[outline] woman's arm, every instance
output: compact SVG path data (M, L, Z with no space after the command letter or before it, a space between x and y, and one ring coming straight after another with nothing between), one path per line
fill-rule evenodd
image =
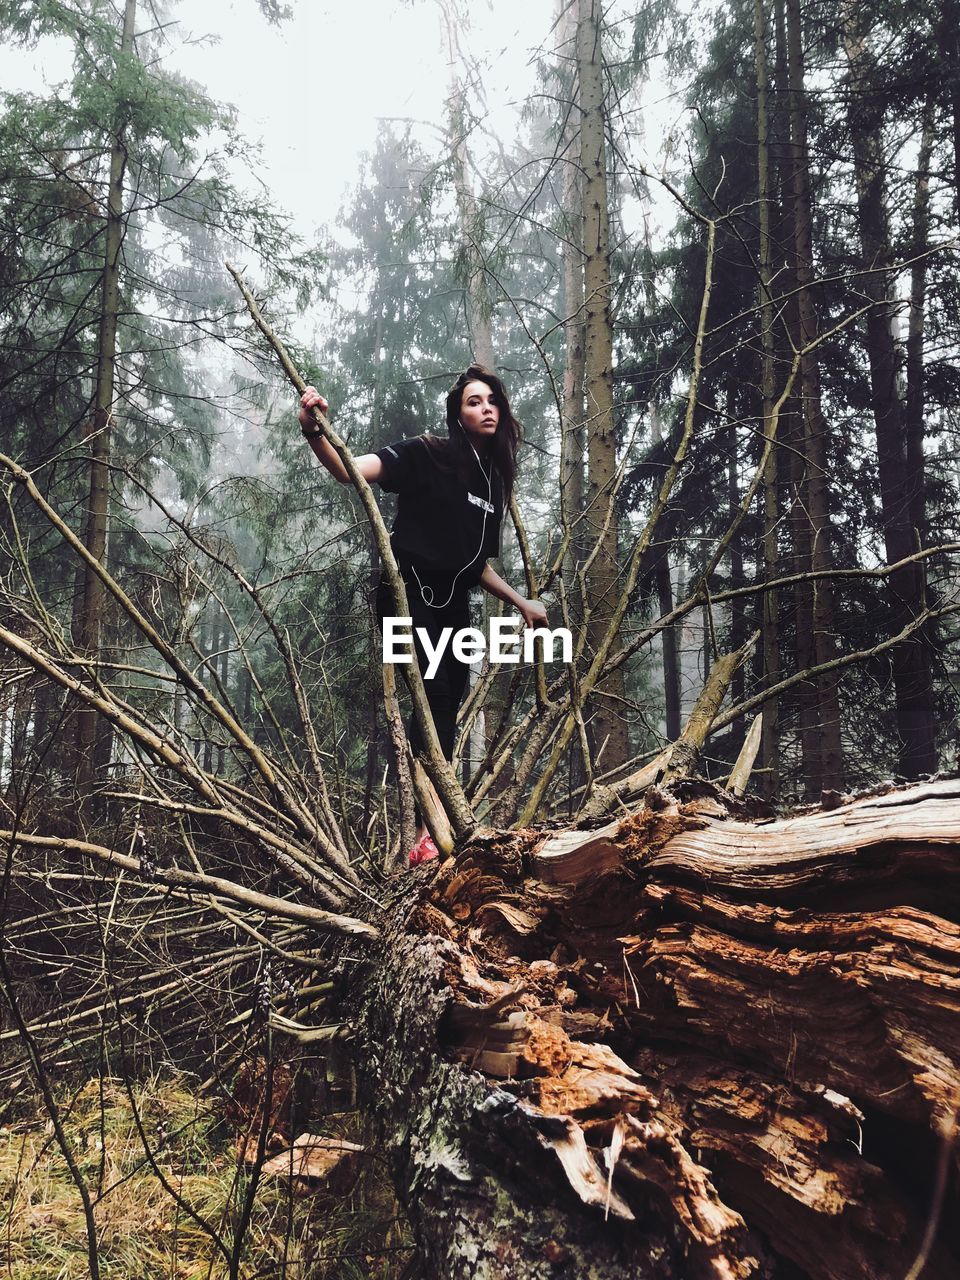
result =
M331 445L318 430L312 410L315 406L325 414L329 407L328 402L313 386L307 386L303 394L299 414L301 428L315 455L335 479L344 484L350 483L350 477L344 465ZM384 466L377 454L365 454L354 458L358 471L370 483L380 482Z
M499 575L491 567L488 562L484 568L479 580L480 586L493 596L516 608L522 616L527 627L536 627L547 623L546 609L540 601L523 598Z

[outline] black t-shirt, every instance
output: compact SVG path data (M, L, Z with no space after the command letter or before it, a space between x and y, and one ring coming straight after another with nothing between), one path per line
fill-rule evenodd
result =
M499 556L504 487L492 462L473 459L474 466L467 471L467 484L440 453L448 448L445 440L430 444L424 436L392 443L376 453L383 463L382 488L398 494L398 508L391 539L399 560L412 561L441 574L459 574L458 583L469 586L477 583L488 558Z

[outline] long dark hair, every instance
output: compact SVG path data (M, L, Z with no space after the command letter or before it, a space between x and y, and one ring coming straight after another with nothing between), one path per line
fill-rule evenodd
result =
M491 459L501 479L504 510L509 504L517 469L517 452L521 436L521 425L513 414L506 388L498 375L483 365L474 363L458 376L446 397L446 421L450 447L458 473L466 477L475 466L466 432L459 423L463 389L472 381L482 381L492 390L499 413L498 426L491 445Z

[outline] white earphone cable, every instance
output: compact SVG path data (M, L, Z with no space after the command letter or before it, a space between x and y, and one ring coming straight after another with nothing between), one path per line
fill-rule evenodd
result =
M415 566L411 566L419 588L422 601L428 607L438 609L445 608L451 601L459 578L476 560L482 551L485 539L485 530L488 513L493 509L492 498L492 463L490 473L486 471L472 442L467 435L467 441L487 484L488 496L484 510L479 547L471 559L458 570L453 580L447 599L441 605L433 602L433 589L428 585L423 584ZM458 418L459 425L466 436L466 430Z

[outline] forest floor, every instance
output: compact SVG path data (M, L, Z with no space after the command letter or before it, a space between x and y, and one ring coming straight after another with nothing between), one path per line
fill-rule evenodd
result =
M236 1138L219 1110L198 1095L195 1079L167 1072L128 1089L122 1080L97 1078L58 1098L65 1131L94 1204L100 1275L106 1280L217 1280L230 1274L224 1255L183 1206L189 1205L231 1249L250 1183L250 1171L238 1161ZM368 1277L391 1280L401 1276L410 1258L409 1234L379 1160L367 1158L338 1187L312 1187L284 1176L261 1176L244 1240L237 1277L285 1280ZM0 1122L0 1273L9 1280L80 1280L90 1275L83 1205L47 1115L21 1095ZM310 1126L327 1135L361 1141L356 1113L339 1113ZM136 1116L154 1154L155 1169L145 1156Z

